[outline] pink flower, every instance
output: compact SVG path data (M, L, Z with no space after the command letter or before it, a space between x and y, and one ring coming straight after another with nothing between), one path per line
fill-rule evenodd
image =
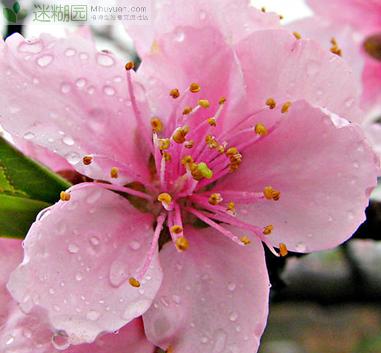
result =
M99 335L117 330L142 315L147 339L157 346L177 352L252 352L257 350L267 317L269 284L261 242L284 256L288 250L309 252L333 247L348 238L362 221L370 192L376 182L377 162L360 129L342 118L358 119L356 84L352 74L343 61L310 41L298 40L283 29L252 30L243 36L235 36L240 30L240 21L231 23L228 32L220 31L224 11L220 19L178 26L176 15L168 18L176 25L164 33L154 24L155 40L148 45L153 50L142 52L143 64L137 73L108 52L97 52L92 42L78 34L59 40L46 35L30 42L15 34L0 46L0 68L5 74L0 77L0 122L10 133L52 150L65 158L79 171L97 182L77 184L62 194L59 202L39 215L25 239L24 260L11 275L8 288L24 312L29 313L37 308L46 311L49 324L72 344L94 341ZM192 17L192 11L205 10L199 5L175 13ZM138 48L148 48L144 44L135 38ZM245 10L244 3L238 2L239 13Z
M50 353L57 352L63 348L69 346L67 338L64 333L59 331L55 333L51 330L45 314L42 310L34 309L30 314L26 315L20 310L17 304L6 290L6 284L10 274L22 259L22 250L21 241L17 240L0 239L0 325L1 329L0 336L0 344L2 353L30 353L32 348L33 353ZM75 346L67 350L68 353L84 353L90 351L94 353L113 353L121 351L128 353L152 353L154 347L146 339L144 334L142 320L136 319L124 327L115 334L111 333L98 338L94 343Z

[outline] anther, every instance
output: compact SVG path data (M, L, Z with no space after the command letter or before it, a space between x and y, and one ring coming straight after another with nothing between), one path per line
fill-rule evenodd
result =
M240 240L244 245L248 245L252 242L251 241L248 236L244 235L246 236L242 236L240 239Z
M184 237L178 237L175 242L178 250L183 251L187 250L189 248L189 244L188 240Z
M276 103L274 99L273 98L269 98L267 99L265 104L271 109L274 109L276 107Z
M332 48L331 46L330 51L334 54L339 55L337 56L342 56L342 51L339 47L337 42L335 38L332 38L331 40Z
M240 152L238 150L236 147L231 147L226 151L226 155L229 157L230 157Z
M119 168L116 167L112 167L110 171L110 177L113 178L118 178L119 174Z
M278 201L280 198L280 191L274 189L270 186L266 186L265 188L264 186L263 194L266 199L271 200Z
M130 61L125 64L125 68L128 72L129 71L133 69L134 69L135 65L133 61Z
M179 97L180 95L180 93L178 89L176 88L172 89L171 89L169 94L170 94L171 97L175 99Z
M284 103L281 109L281 113L285 113L288 112L288 111L292 104L289 100L288 102Z
M268 235L272 233L274 227L272 227L274 226L270 224L270 225L265 226L263 229L263 233L264 235Z
M172 138L176 143L181 144L185 142L185 138L187 134L188 134L190 130L189 126L185 125L185 126L177 128L173 134Z
M288 250L286 245L284 243L280 243L279 246L279 250L280 256L284 257L285 256L288 254Z
M162 131L164 126L162 122L159 118L155 117L154 116L151 120L151 124L152 130L153 131L157 133L158 133Z
M172 157L172 156L171 154L167 152L163 152L162 157L163 155L164 160L167 162L171 161Z
M183 115L187 115L191 113L193 109L191 108L193 107L187 106L186 106L183 111L182 113Z
M223 199L220 193L213 193L213 195L212 193L208 199L209 204L213 205L217 205L223 201Z
M219 145L218 141L215 139L216 138L210 135L208 135L205 137L205 141L209 148L213 149L214 148L218 148Z
M233 214L231 215L235 215L236 211L235 204L233 201L230 201L228 204L227 209L228 213Z
M164 150L168 149L170 146L170 140L167 138L163 139L158 139L159 149L163 151Z
M172 201L172 198L170 194L166 193L162 193L158 195L157 199L158 201L163 203L167 205L168 207Z
M261 12L265 13L266 12L266 8L265 7L261 7Z
M134 287L137 288L139 288L141 284L140 283L136 278L132 277L130 277L129 280L129 284Z
M82 159L84 165L90 165L92 163L93 159L93 157L89 155L87 155L83 157L83 161Z
M208 100L204 99L200 99L198 102L198 105L203 108L209 108L210 106L210 104Z
M226 98L225 97L221 97L218 102L220 106L221 105L224 104L226 102Z
M164 352L167 353L174 353L174 349L172 345L169 345L166 351Z
M200 162L197 166L198 171L201 173L202 177L206 178L207 179L211 179L213 176L213 172L208 166L205 162Z
M63 201L69 201L71 197L70 193L63 191L61 191L60 196L60 200Z
M201 89L200 85L196 83L191 83L189 87L190 92L195 93L199 92Z
M183 231L183 227L182 227L179 225L175 225L170 228L170 232L174 234L181 234Z
M193 163L193 159L192 156L188 155L186 156L184 156L181 161L182 164L185 165Z
M261 123L257 123L259 124L256 124L254 129L256 134L262 136L263 136L267 135L268 131L266 127Z
M294 37L298 40L300 40L302 37L300 33L298 32L293 32Z
M207 121L209 125L215 127L217 125L216 120L214 117L210 117L212 118L208 118Z
M192 148L193 148L194 144L194 140L189 140L184 142L184 147L189 149Z

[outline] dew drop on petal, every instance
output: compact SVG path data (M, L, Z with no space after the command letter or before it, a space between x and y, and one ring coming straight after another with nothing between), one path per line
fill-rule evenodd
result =
M85 86L86 82L87 81L83 78L80 78L76 80L76 86L79 88L81 88Z
M71 242L68 246L68 251L73 254L78 253L79 249L79 248L76 244L72 243Z
M105 95L109 96L113 96L115 93L115 89L113 87L109 86L104 86L103 91Z
M68 145L69 146L75 145L74 144L75 142L72 137L71 137L67 135L65 136L64 136L62 140L64 144Z
M238 314L236 312L232 312L229 316L230 321L234 322L235 321L237 320L238 316Z
M114 60L108 53L98 53L96 58L98 64L105 67L109 67L113 65L115 61Z
M178 30L177 32L176 30L175 36L175 40L178 42L183 42L185 38L185 34L182 30Z
M205 336L203 336L200 341L201 341L201 343L205 344L209 341L207 337Z
M92 310L88 312L86 316L88 320L92 321L96 321L100 317L100 313L94 310Z
M83 52L82 51L79 55L80 59L83 60L87 60L89 56L88 55L87 53Z
M66 332L62 330L61 330L54 333L51 339L52 344L55 348L59 350L63 350L67 349L70 345L69 338Z
M37 64L41 67L45 67L49 65L53 60L53 56L47 54L42 56L37 59Z
M77 281L81 281L83 278L82 274L81 273L77 273L75 276L75 278Z
M134 240L132 240L129 245L131 246L129 247L133 250L137 250L139 249L141 245L138 241Z
M76 50L72 48L69 48L65 50L65 55L68 57L74 56L76 54Z
M90 239L90 244L95 247L99 245L100 243L100 241L98 237L94 236L93 235Z
M32 132L27 132L25 133L24 133L23 137L25 138L23 139L29 140L33 139L35 136L36 135Z
M73 165L78 163L81 159L80 155L78 153L74 152L71 152L67 154L66 153L65 157L69 163Z

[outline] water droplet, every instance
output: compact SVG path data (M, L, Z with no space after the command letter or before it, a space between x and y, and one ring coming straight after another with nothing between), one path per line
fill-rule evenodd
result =
M15 341L15 337L11 335L9 335L6 340L6 345L10 345Z
M176 30L175 36L175 40L178 42L183 42L185 38L185 34L182 30L178 30L177 32Z
M352 107L353 103L354 105L355 100L352 98L347 98L349 99L345 100L345 106L349 108Z
M68 57L74 56L76 54L76 50L72 48L69 48L65 50L65 55Z
M181 302L181 297L177 295L173 295L172 298L175 304L180 304Z
M89 56L88 55L87 53L83 52L82 51L79 55L80 59L83 60L87 60Z
M131 249L134 250L138 250L141 246L141 245L138 241L134 240L129 243L131 244L129 244Z
M234 322L235 321L237 320L238 316L238 314L236 312L232 312L229 316L230 321Z
M68 246L68 251L73 254L78 253L79 249L79 248L76 244L72 243L71 242Z
M214 353L222 353L225 347L227 334L221 329L220 329L215 332L215 342L212 351Z
M204 335L201 339L201 343L205 344L209 341L207 337L205 336Z
M123 81L122 78L123 77L117 76L113 78L113 81L118 83Z
M93 235L90 239L91 246L92 244L95 247L99 245L100 243L100 241L98 237L94 236Z
M231 281L228 285L228 290L232 292L233 291L236 289L236 284L232 282Z
M115 89L113 87L109 86L104 86L103 91L107 96L113 96L115 93Z
M80 78L76 80L76 86L79 88L81 88L85 86L86 84L86 80L84 78Z
M52 288L50 288L49 291L49 293L53 295L54 293L55 295L55 290Z
M92 310L88 312L86 316L88 320L92 321L96 321L100 317L100 313L96 311Z
M93 86L89 86L87 89L88 94L92 95L92 93L93 95L95 91L95 87Z
M35 136L36 135L32 132L27 132L23 135L24 139L29 140L33 139Z
M71 85L68 83L62 83L61 85L61 89L60 87L62 93L66 94L70 92L71 90Z
M43 55L37 59L37 64L41 67L45 67L49 65L53 60L53 56L51 55Z
M23 331L23 336L29 339L32 337L32 331L26 328L24 328Z
M71 137L67 135L65 136L64 136L62 140L64 144L68 145L69 146L75 145L74 144L75 142L72 137Z
M115 61L114 60L108 53L98 53L97 56L97 63L102 66L107 67L109 67L113 65Z
M21 43L19 47L19 51L22 52L34 54L40 53L43 47L41 42L37 39L35 40L31 40Z
M75 276L75 278L77 281L81 281L83 278L82 274L81 273L77 273Z
M52 344L56 349L61 350L67 349L70 345L69 338L66 332L62 330L60 330L53 334L53 335L51 340Z
M66 160L67 159L69 163L73 165L79 163L77 162L81 161L81 158L79 154L75 152L71 152L65 155Z

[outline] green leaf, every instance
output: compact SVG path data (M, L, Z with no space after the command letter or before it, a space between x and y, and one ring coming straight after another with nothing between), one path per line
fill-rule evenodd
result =
M8 8L3 8L3 14L5 18L8 22L15 23L16 23L17 17L16 19L16 14L14 13L12 9Z
M28 199L21 197L0 194L0 237L19 238L24 239L31 225L35 220L38 213L43 209L49 206L49 204L45 202L36 200Z
M23 155L4 139L0 137L0 237L11 237L24 238L31 224L33 223L38 212L59 200L59 195L61 191L69 188L71 184L45 167Z
M18 14L20 10L20 4L16 1L13 6L13 11L16 13L14 14Z

